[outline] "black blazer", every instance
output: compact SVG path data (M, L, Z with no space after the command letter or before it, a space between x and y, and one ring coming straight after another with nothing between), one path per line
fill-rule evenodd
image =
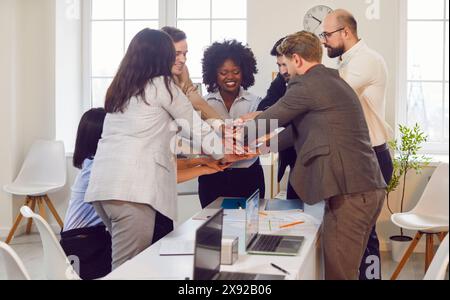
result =
M273 105L282 97L283 97L286 92L287 88L286 82L283 76L279 73L278 73L277 77L273 80L268 90L267 89L267 93L266 97L262 99L259 105L257 110L260 111L264 111L269 108Z
M285 95L287 88L286 80L279 72L277 77L273 80L268 90L266 96L260 103L257 110L260 111L265 111L276 103L279 99ZM291 147L279 152L278 180L276 181L280 182L285 173L287 166L294 167L297 156L294 148Z

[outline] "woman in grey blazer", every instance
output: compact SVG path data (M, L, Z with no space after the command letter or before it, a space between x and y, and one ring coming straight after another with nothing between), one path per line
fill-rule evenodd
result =
M107 92L105 103L106 115L102 138L99 143L88 189L85 198L87 202L91 202L112 235L112 264L113 270L151 245L154 229L156 211L172 219L176 219L177 206L176 177L176 159L171 148L178 126L183 122L183 134L190 136L202 152L212 156L216 159L222 158L222 142L218 139L218 154L201 143L205 140L209 142L215 135L211 127L202 121L184 94L172 81L171 70L175 60L175 52L171 38L167 34L157 30L144 29L135 36L131 43L115 77Z

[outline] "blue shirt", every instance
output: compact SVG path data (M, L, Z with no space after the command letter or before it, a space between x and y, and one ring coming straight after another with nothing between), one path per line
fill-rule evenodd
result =
M102 224L101 218L97 215L93 206L89 203L84 202L85 195L89 182L93 160L85 159L82 165L82 168L80 172L77 176L71 189L71 197L65 219L63 232L75 229L90 227Z

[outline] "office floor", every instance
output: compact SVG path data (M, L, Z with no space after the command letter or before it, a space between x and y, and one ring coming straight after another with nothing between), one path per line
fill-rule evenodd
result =
M43 268L43 250L39 234L32 234L28 236L26 235L17 237L12 241L11 245L22 259L32 279L45 279ZM403 270L398 279L405 280L413 279L418 280L423 279L424 273L424 254L417 253L419 254L414 254ZM382 252L382 273L383 279L389 279L397 264L391 259L390 253L386 252ZM5 275L0 265L0 280L5 280Z

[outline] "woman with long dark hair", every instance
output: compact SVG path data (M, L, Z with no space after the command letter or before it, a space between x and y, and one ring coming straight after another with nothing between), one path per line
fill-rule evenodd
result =
M85 193L88 186L93 160L96 154L98 142L101 138L104 120L107 112L102 108L93 108L83 114L78 127L75 148L73 158L73 163L74 167L80 170L71 188L71 195L68 208L65 216L64 227L61 233L61 245L67 256L76 256L79 260L79 267L78 274L83 279L94 279L102 277L108 274L111 270L111 237L104 225L101 218L97 215L92 205L84 202L85 198Z
M116 268L151 245L154 232L156 211L173 220L177 218L177 196L176 187L177 179L175 154L171 146L179 125L183 125L182 130L195 141L202 141L202 136L213 134L211 129L194 111L190 102L178 87L173 83L171 70L175 60L175 51L172 40L166 33L158 30L144 29L133 38L116 75L107 92L105 103L106 115L102 138L99 143L86 196L86 201L92 202L96 210L111 233L112 239L112 269ZM224 156L220 154L214 155L207 146L199 145L204 153L212 155L217 159Z

